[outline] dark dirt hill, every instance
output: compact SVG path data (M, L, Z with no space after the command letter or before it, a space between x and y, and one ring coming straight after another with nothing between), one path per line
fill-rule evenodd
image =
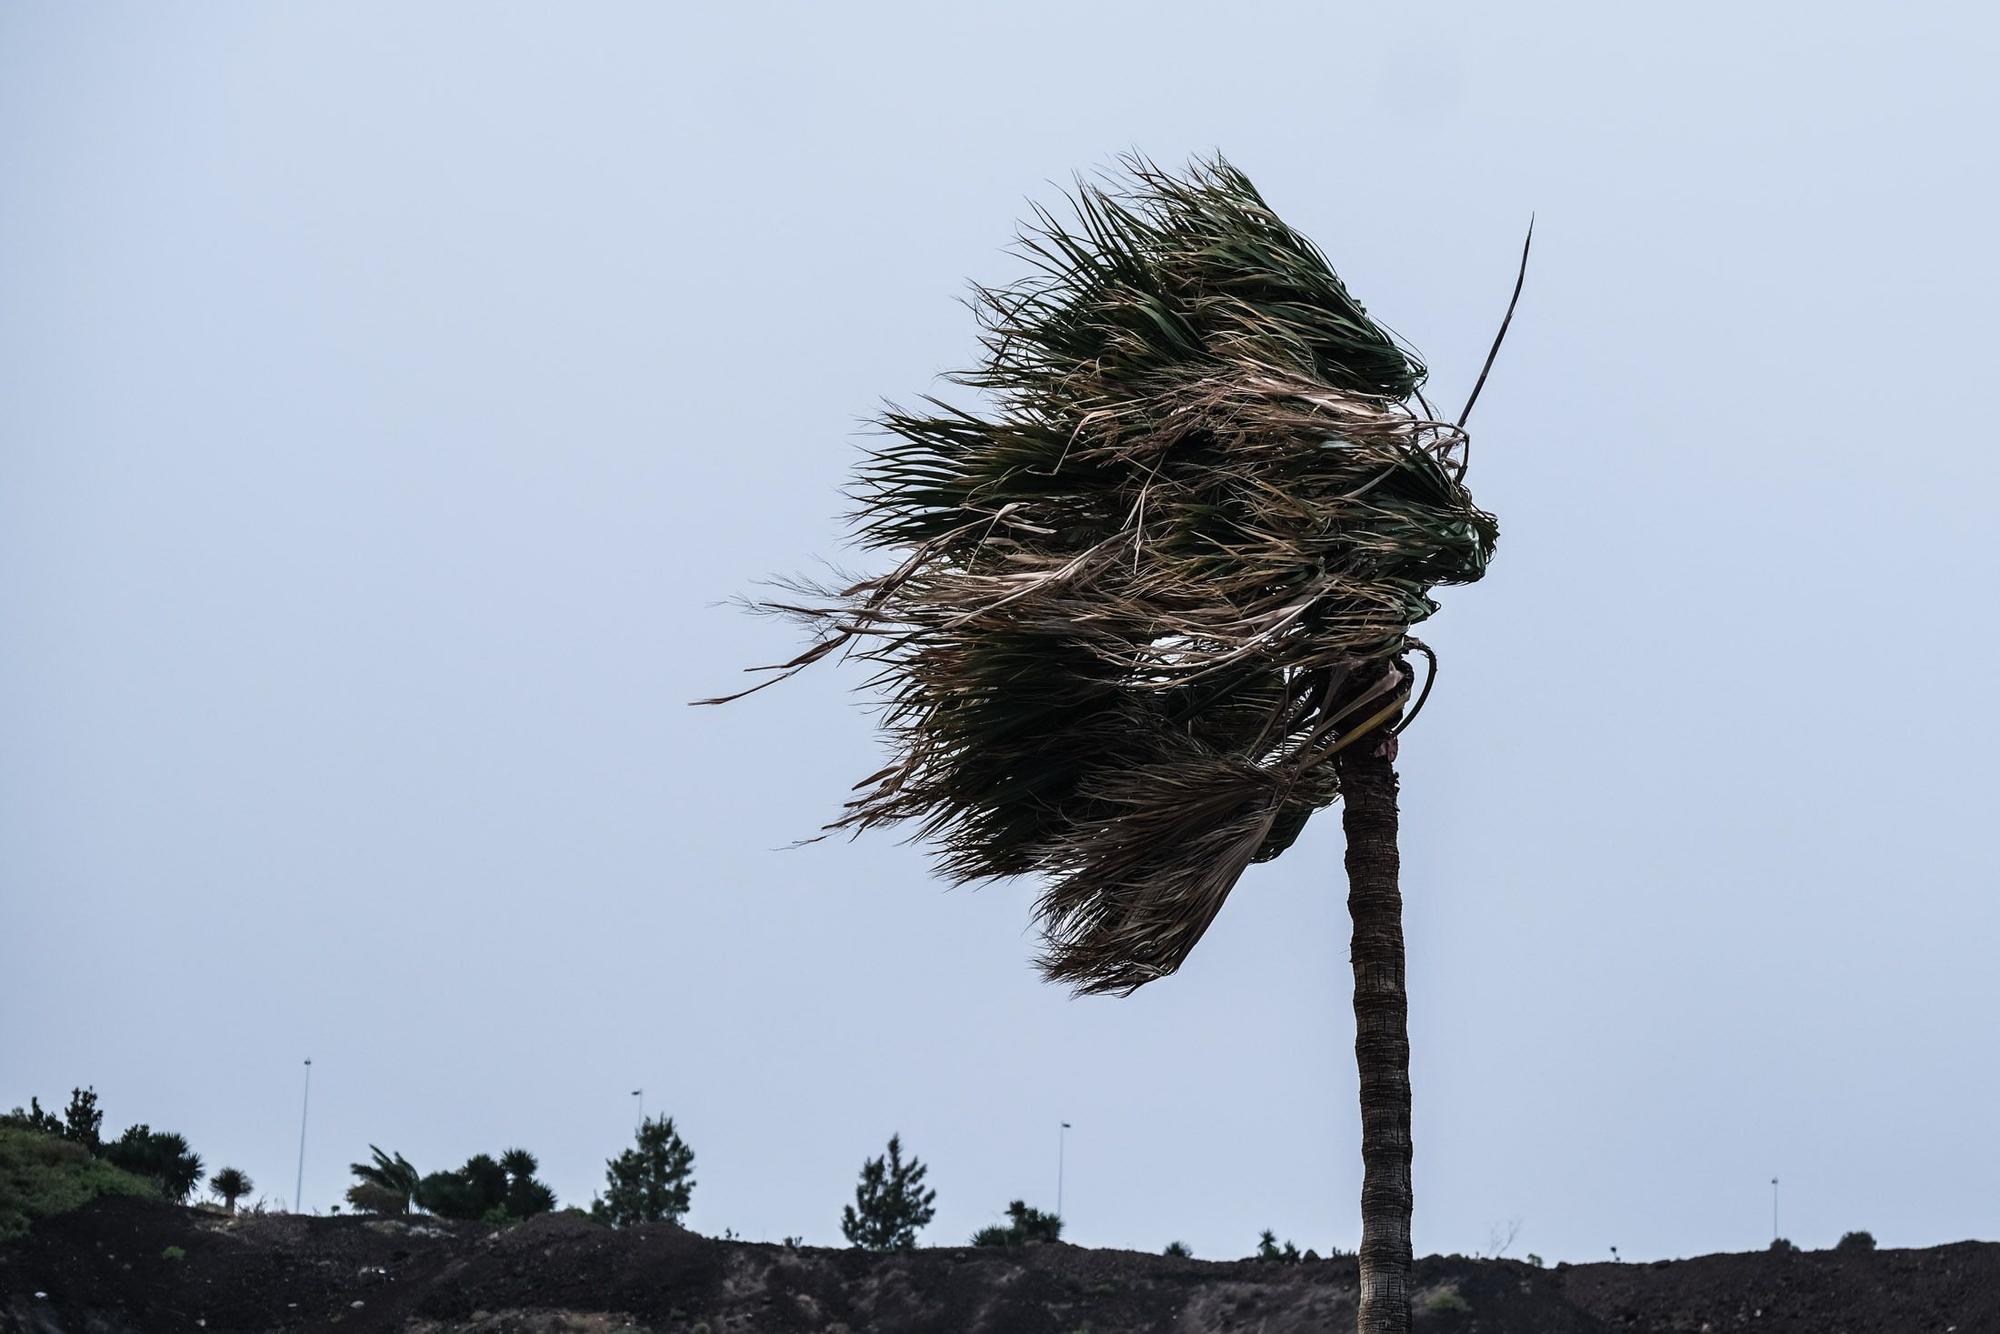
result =
M174 1334L179 1331L575 1332L909 1334L1123 1334L1140 1331L1320 1331L1349 1328L1356 1270L1352 1258L1293 1264L1200 1261L1054 1245L1015 1251L941 1247L893 1256L710 1240L667 1224L615 1232L573 1215L544 1216L505 1230L436 1220L217 1215L143 1200L112 1197L37 1224L28 1237L0 1246L0 1330L56 1334ZM2000 1334L2000 1244L1967 1243L1921 1251L1717 1255L1679 1262L1535 1269L1519 1263L1434 1257L1418 1262L1418 1329L1436 1334L1588 1334L1599 1331L1756 1331L1779 1334Z

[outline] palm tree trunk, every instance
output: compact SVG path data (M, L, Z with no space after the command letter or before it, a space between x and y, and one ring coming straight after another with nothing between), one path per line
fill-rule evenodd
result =
M1358 1334L1408 1334L1411 1323L1409 1277L1412 1257L1411 1106L1404 943L1401 914L1395 738L1367 738L1337 755L1342 796L1352 936L1356 1057L1359 1074L1363 1161Z

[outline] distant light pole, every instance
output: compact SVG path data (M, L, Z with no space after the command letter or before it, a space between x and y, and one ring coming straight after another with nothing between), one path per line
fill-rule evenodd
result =
M1773 1190L1773 1240L1774 1244L1779 1238L1779 1204L1778 1195L1779 1179L1773 1176L1771 1183Z
M1071 1122L1061 1121L1059 1131L1058 1180L1057 1204L1056 1215L1060 1219L1062 1215L1066 1131L1071 1127Z
M295 1213L303 1213L302 1196L303 1164L305 1155L307 1120L309 1108L310 1080L312 1060L308 1057L304 1061L304 1094L302 1102L300 1147L293 1205Z
M643 1087L632 1091L632 1096L638 1100L639 1122L639 1130L643 1131L645 1121L643 1095Z

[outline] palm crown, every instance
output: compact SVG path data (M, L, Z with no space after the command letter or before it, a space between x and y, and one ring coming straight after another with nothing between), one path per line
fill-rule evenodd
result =
M1277 217L1243 174L1218 157L1176 176L1136 159L1113 181L1078 184L1069 219L1041 210L1020 240L1032 274L1011 286L975 289L985 355L955 382L987 393L983 415L930 399L924 412L888 411L853 492L860 540L898 557L889 573L771 605L808 621L819 638L785 673L843 649L876 666L893 762L864 781L835 828L912 821L935 842L942 870L958 880L1040 874L1044 973L1084 991L1128 991L1181 965L1248 864L1278 856L1338 791L1334 754L1397 716L1409 689L1410 627L1434 612L1432 588L1481 577L1497 531L1461 485L1463 431L1416 410L1425 368L1355 302L1318 249Z

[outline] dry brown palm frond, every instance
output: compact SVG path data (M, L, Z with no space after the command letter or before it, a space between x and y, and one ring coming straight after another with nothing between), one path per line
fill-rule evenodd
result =
M1317 249L1278 219L1243 175L1218 158L1176 176L1135 160L1118 183L1078 184L1072 221L1043 212L1022 242L1031 278L977 294L986 357L959 381L986 393L985 415L931 401L928 414L890 410L853 490L860 541L899 555L890 573L770 604L813 628L815 644L774 671L787 675L837 651L872 664L893 761L859 785L836 829L912 821L954 879L1040 875L1045 973L1085 991L1128 991L1181 965L1249 863L1277 856L1339 791L1331 756L1395 716L1408 689L1409 629L1434 611L1431 589L1481 577L1497 531L1461 485L1465 432L1410 408L1425 372L1348 294Z

